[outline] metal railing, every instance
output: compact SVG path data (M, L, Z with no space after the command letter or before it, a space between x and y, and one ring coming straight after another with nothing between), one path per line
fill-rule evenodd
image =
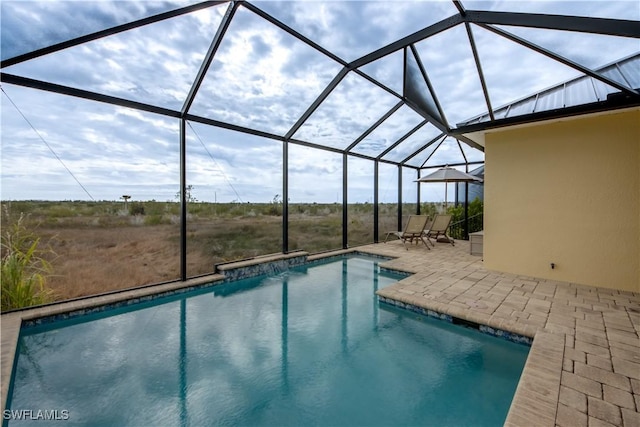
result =
M449 236L454 239L463 240L468 240L468 233L471 233L483 230L483 214L481 213L468 217L468 225L469 229L467 233L465 233L465 220L464 218L451 224L449 228Z

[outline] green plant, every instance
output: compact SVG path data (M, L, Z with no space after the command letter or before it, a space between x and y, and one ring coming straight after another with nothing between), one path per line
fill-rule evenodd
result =
M144 204L143 204L139 202L134 202L130 204L129 209L129 214L132 215L145 215L145 209Z
M483 203L477 196L473 201L469 203L468 211L469 223L469 233L479 231L483 229ZM450 230L450 235L455 239L464 239L465 237L463 221L464 221L464 205L460 205L456 206L449 206L446 213L452 214L452 226Z
M422 204L421 209L421 214L430 216L432 219L438 212L438 207L436 203L432 202L426 202Z
M24 226L25 216L21 215L2 235L1 240L1 311L41 304L51 300L51 292L45 288L46 280L52 269L50 263L43 257L47 253L52 253L51 249L40 249L40 237Z
M282 208L283 202L281 196L278 194L276 194L269 205L268 206L266 210L266 214L268 215L275 216L281 216L283 213Z
M194 203L198 201L196 197L193 195L194 187L193 185L187 185L185 188L185 198L188 203ZM175 196L175 199L179 201L181 200L181 193L182 192L178 191Z
M163 216L161 215L150 215L145 217L144 222L145 225L159 225L163 223Z

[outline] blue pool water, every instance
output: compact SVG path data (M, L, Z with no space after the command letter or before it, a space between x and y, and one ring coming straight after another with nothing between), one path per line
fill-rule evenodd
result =
M306 267L297 267L276 276L253 278L154 301L34 327L24 328L20 337L9 409L15 410L50 411L69 418L58 425L109 426L142 425L301 426L502 425L530 348L438 320L378 304L374 292L399 280L400 276L380 271L375 259L353 257ZM43 425L40 420L12 421L8 425Z

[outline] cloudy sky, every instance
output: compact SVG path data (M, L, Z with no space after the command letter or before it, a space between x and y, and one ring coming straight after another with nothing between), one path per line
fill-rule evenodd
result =
M1 103L1 199L114 200L127 193L137 200L174 200L179 186L179 120L163 116L30 89L3 83ZM192 106L189 113L284 136L343 66L241 6L237 11ZM156 105L179 111L228 5L223 4L90 42L2 69L9 73ZM459 12L451 1L399 1L389 2L345 1L256 2L252 3L347 62ZM282 142L195 123L187 124L187 179L199 201L267 202L282 192ZM193 3L189 2L103 1L1 1L1 55L3 60L35 49ZM354 73L349 73L295 134L293 138L340 149L346 148L397 103L399 99ZM581 75L575 71L479 27L472 27L493 108ZM465 28L459 25L415 45L450 125L487 111ZM342 200L342 155L291 144L289 166L290 202L333 202ZM640 51L640 40L509 27L502 28L589 67L598 67ZM638 1L462 2L467 9L547 13L640 20ZM413 109L403 105L384 123L354 148L354 152L375 157L423 120ZM352 157L348 165L350 202L373 201L373 162ZM361 70L397 93L402 94L403 55L401 51L364 66ZM400 161L440 133L428 123L383 158ZM383 164L380 169L380 201L395 201L398 167ZM457 163L464 159L456 140L446 139L426 165ZM415 201L415 169L403 169L403 200ZM444 200L444 185L423 185L423 200ZM463 144L464 156L471 161L483 160L482 153ZM434 150L425 150L407 163L419 167Z

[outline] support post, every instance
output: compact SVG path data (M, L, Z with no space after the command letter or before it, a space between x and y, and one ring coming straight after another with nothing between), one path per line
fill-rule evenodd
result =
M187 210L186 187L186 120L181 118L180 123L180 213L180 280L185 281L187 280Z
M465 182L465 198L464 217L465 221L464 222L464 234L465 240L469 240L469 220L468 216L469 198L469 182ZM468 163L465 167L465 172L467 173L469 172L469 168Z
M342 210L342 245L343 249L348 249L348 156L345 152L343 155L343 178L342 189L343 193Z
M288 140L283 140L283 181L282 194L283 192L282 201L282 252L285 254L289 252L288 238L289 208L289 198L288 175Z
M374 227L373 231L374 235L374 243L379 243L379 195L378 197L379 189L379 161L376 159L374 162L374 188L373 211L373 217Z
M403 215L402 208L402 166L398 164L398 209L397 226L397 230L403 230L402 221L402 213Z
M417 201L417 205L416 214L419 215L421 214L421 187L420 182L416 182ZM421 171L420 169L417 169L417 180L419 180L420 179Z
M469 240L469 219L468 214L469 202L468 197L469 199L469 183L465 181L465 197L464 218L465 218L464 225L464 232L465 240Z

